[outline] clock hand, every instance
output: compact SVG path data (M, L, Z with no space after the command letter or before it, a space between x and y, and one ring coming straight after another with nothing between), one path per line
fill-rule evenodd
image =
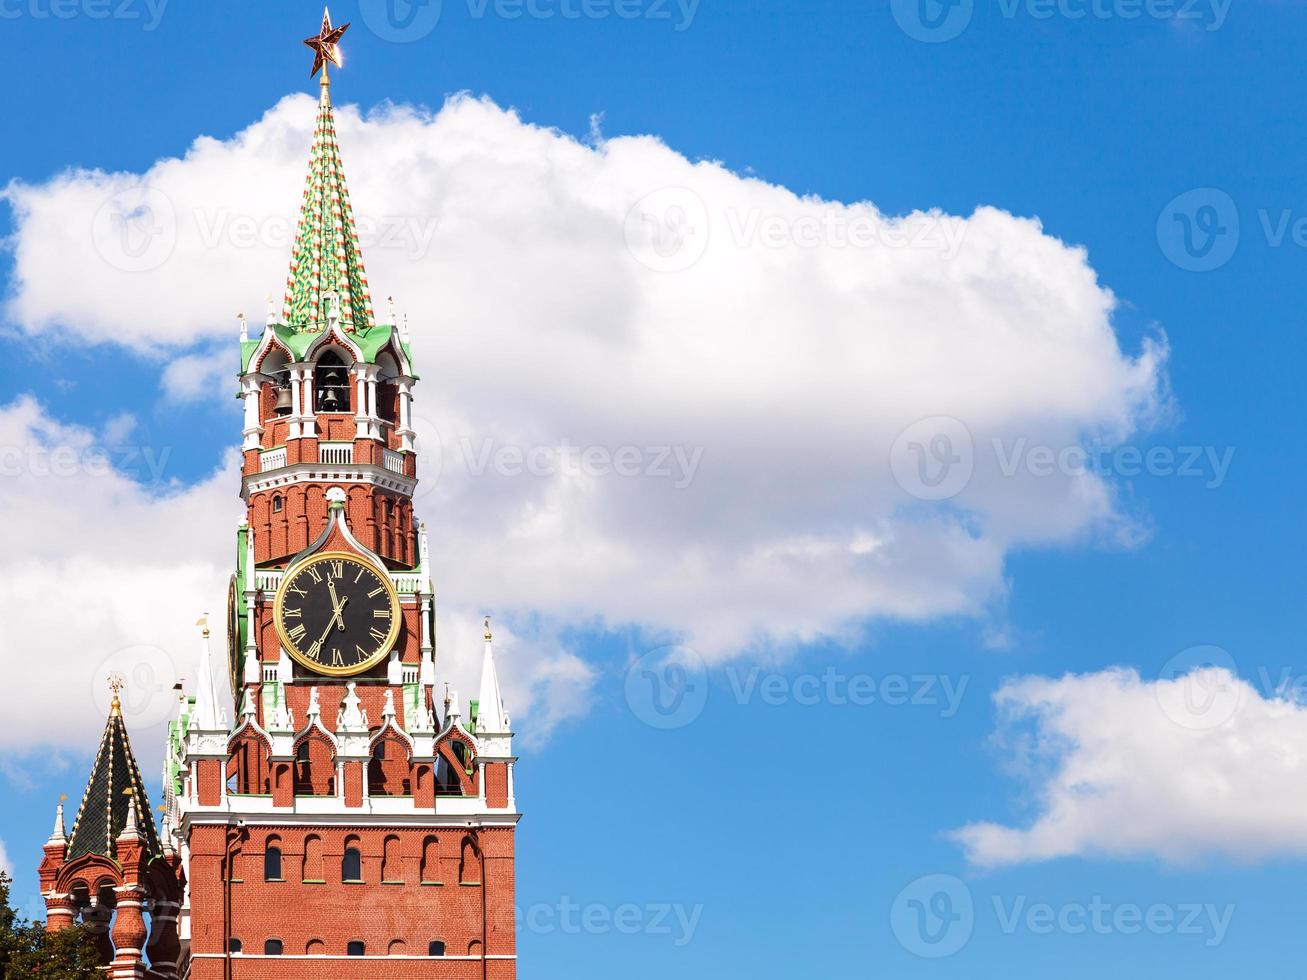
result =
M336 606L334 612L317 644L320 647L333 628L339 622L339 628L343 631L345 628L342 615L344 606L350 598L347 596Z

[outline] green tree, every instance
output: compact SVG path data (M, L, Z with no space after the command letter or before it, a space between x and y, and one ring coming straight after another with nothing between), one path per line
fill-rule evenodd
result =
M41 923L26 923L10 905L11 878L0 872L0 976L7 980L90 980L100 975L98 955L84 928L79 927L48 934Z

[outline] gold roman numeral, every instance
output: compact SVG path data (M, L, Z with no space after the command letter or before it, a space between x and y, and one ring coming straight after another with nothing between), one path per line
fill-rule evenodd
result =
M334 560L329 563L329 576L333 579L338 578L342 578L344 574L344 562L341 560Z
M332 666L338 667L345 666L341 652L338 648L333 648L332 653Z
M307 596L307 591L301 589L292 584L288 585L288 592L291 592L301 597Z
M306 574L313 578L315 584L319 584L323 581L321 575L315 566L312 566L306 569Z
M292 642L297 644L306 634L306 628L302 623L297 625L293 628L287 631L287 636Z
M381 643L386 639L387 635L386 633L379 630L375 627L370 629L370 634L377 643Z
M302 608L297 607L295 608L287 608L283 610L283 618L288 619L298 619L302 618Z
M381 585L367 594L369 598L374 598L379 595L385 591L385 585Z
M315 641L305 652L306 656L315 661L319 659L321 651L321 641Z
M389 609L377 609L373 611L375 619L389 620L391 615Z

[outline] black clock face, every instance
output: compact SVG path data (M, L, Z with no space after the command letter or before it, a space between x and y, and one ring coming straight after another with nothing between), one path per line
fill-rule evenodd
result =
M279 588L274 611L277 629L288 652L303 665L317 672L332 675L357 674L387 657L399 633L399 601L386 575L349 555L330 553L317 556L292 571Z

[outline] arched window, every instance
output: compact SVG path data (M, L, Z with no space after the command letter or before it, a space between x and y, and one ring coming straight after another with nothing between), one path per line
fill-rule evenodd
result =
M321 838L316 835L311 835L305 839L302 877L302 881L308 883L324 883L323 862L323 847Z
M282 851L280 845L280 839L276 837L270 837L265 848L264 857L264 881L283 881L282 864Z
M428 956L435 957L442 957L446 955L446 945L444 941L438 940L433 940L429 943Z
M356 842L348 845L345 850L342 861L342 881L353 883L362 882L361 852Z
M438 884L440 880L438 845L438 839L434 836L429 836L424 839L423 846L421 869L421 879L423 884Z
M242 941L236 937L230 937L228 941L228 951L232 954L240 954L242 951Z
M347 956L364 956L366 951L365 942L356 940L350 941L347 945Z
M283 955L284 946L282 940L273 938L265 941L264 948L264 955L271 956L279 956Z
M387 836L384 841L382 877L383 882L403 882L402 860L400 854L400 839L396 836Z
M471 837L466 837L463 842L460 872L460 884L481 884L481 876L478 850L476 845Z
M284 503L284 498L279 494L272 497L272 513L283 513Z
M348 372L339 356L333 351L328 350L318 359L315 372L315 410L320 413L348 412L350 408L350 398Z

